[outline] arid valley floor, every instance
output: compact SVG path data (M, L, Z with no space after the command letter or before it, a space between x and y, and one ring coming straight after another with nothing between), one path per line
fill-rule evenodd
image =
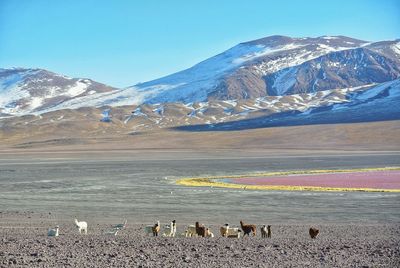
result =
M56 138L57 134L50 131L25 133L25 137L3 134L0 152L0 264L4 267L29 265L36 267L103 267L108 266L131 267L376 267L397 267L400 259L400 195L396 193L260 191L254 190L180 186L174 183L178 178L197 176L237 175L254 172L293 170L384 167L400 165L399 121L373 123L287 127L226 132L192 133L168 130L121 136L108 133L84 135L78 132ZM183 232L186 225L199 221L212 229L216 238L179 238L145 237L143 225L153 224L158 220L164 225L174 219L178 221L178 233ZM272 239L251 238L229 239L220 237L218 227L228 222L233 226L238 226L240 220L258 225L271 224L273 229ZM129 226L116 236L105 235L104 231L112 224L127 218ZM73 223L74 217L89 223L89 235L79 237ZM47 228L60 225L60 237L47 238ZM308 237L308 228L312 226L319 228L321 233L314 241Z

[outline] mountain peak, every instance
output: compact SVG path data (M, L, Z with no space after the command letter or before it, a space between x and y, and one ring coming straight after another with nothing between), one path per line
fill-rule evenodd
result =
M337 35L339 36L328 36L328 35L317 37L310 37L294 38L286 36L280 35L274 35L254 40L242 43L240 44L255 45L262 45L268 47L274 47L281 46L289 44L310 45L315 44L319 44L324 43L322 44L340 45L344 45L348 46L349 45L358 46L369 42L365 41L345 36Z
M270 47L274 47L287 44L293 42L294 39L290 37L281 35L274 35L270 36L254 40L242 43L240 44L255 45L262 45Z

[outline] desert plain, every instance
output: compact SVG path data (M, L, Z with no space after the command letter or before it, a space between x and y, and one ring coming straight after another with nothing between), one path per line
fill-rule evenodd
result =
M184 186L175 184L176 180L183 177L237 175L258 172L321 169L341 169L400 166L400 129L398 121L387 121L355 124L319 125L216 132L189 132L166 130L118 134L111 129L104 132L87 129L83 132L72 129L61 135L54 130L35 128L25 134L15 135L2 128L0 149L0 266L7 267L198 267L398 267L400 256L400 193L360 192L261 191L255 190ZM212 229L215 238L153 237L144 234L144 226L160 221L163 227L173 219L177 220L179 235L189 225L198 221ZM226 223L239 228L239 220L258 225L257 236L237 239L220 237L219 227ZM127 228L112 236L105 234L112 224L118 223L128 219ZM72 221L77 218L89 224L87 235L79 235ZM258 228L265 224L272 225L272 239L261 239ZM60 225L60 237L47 237L47 229ZM312 226L320 229L320 235L315 239L309 238L308 229Z

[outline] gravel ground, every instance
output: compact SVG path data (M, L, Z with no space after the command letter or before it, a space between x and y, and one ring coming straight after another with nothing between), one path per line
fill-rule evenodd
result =
M129 224L132 220L128 219L128 227L115 236L104 234L112 222L117 223L121 220L108 219L89 224L88 235L79 235L71 220L61 219L56 222L60 225L60 237L47 237L47 229L55 223L46 215L34 213L18 213L2 212L0 216L0 267L109 267L400 267L400 224L377 225L373 224L314 224L320 231L320 235L314 240L310 239L308 232L309 225L295 225L277 224L272 226L272 239L263 239L258 232L257 237L233 238L222 238L217 231L219 225L209 226L215 234L215 238L188 238L180 237L170 238L145 236L143 229L144 224ZM184 232L185 224L178 225L178 233Z

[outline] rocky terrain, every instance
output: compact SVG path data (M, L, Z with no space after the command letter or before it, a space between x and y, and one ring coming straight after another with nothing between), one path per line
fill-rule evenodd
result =
M216 232L218 225L212 225L216 238L183 238L146 237L143 231L144 224L132 223L128 219L128 227L115 236L104 234L111 224L117 222L110 219L104 221L92 219L89 223L89 234L80 236L70 220L53 219L52 215L25 213L13 213L5 212L0 214L1 220L0 267L19 267L28 265L33 267L196 267L397 267L400 262L400 232L399 225L372 225L352 224L348 225L334 224L315 224L320 230L320 235L314 240L310 239L308 232L309 225L294 225L278 224L272 226L272 239L263 239L259 236L242 238L223 238ZM56 223L60 225L60 237L46 237L48 228ZM185 225L178 225L178 233L182 232Z

